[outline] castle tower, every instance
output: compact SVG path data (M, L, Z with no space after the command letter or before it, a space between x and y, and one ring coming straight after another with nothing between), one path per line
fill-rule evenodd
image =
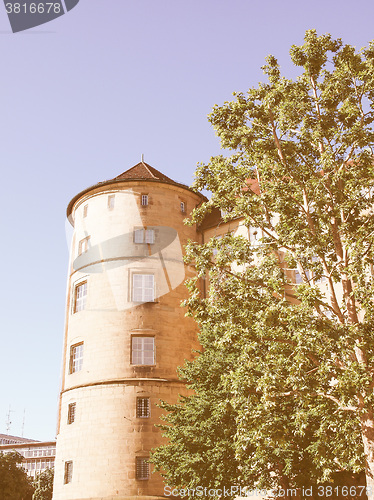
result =
M164 485L160 474L153 474L147 460L150 450L162 443L161 431L155 427L162 412L156 405L160 398L174 403L187 390L177 376L177 367L192 357L191 350L196 348L196 326L193 320L184 316L185 310L179 304L187 295L183 281L191 274L183 263L182 250L188 239L200 240L196 228L183 225L183 219L203 198L184 185L175 182L142 161L114 179L100 183L83 191L73 198L68 207L68 217L74 228L68 282L62 382L59 410L57 445L55 467L54 500L96 500L155 499L163 496Z

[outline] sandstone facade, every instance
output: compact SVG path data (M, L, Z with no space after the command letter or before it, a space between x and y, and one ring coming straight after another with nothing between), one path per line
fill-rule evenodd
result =
M138 498L151 499L163 497L164 485L161 476L151 471L146 461L151 449L162 443L161 431L154 425L160 423L161 410L156 406L159 399L176 402L180 394L186 394L186 388L177 376L177 367L193 357L192 350L198 348L196 326L193 320L185 317L185 310L179 305L188 293L182 282L192 273L183 263L182 249L188 240L201 241L201 236L195 227L186 226L183 222L187 215L203 198L188 188L171 180L148 165L142 162L120 176L87 189L74 198L68 207L68 215L74 227L68 283L63 368L55 468L54 500L121 500Z

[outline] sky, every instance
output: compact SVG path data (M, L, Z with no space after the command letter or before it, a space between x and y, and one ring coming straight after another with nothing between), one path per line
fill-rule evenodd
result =
M244 92L265 79L260 68L269 53L277 57L286 76L293 77L298 73L290 64L289 49L292 44L302 45L305 30L315 28L319 34L328 32L359 49L374 38L372 0L316 0L312 2L293 0L80 0L75 8L52 22L18 33L12 33L4 7L0 4L0 40L1 62L0 105L0 170L2 187L0 201L2 268L0 294L0 432L41 440L55 439L64 327L68 255L65 232L67 204L76 193L100 181L112 178L139 162L143 153L145 161L176 181L191 185L197 162L208 162L210 157L220 153L220 146L207 117L213 106L231 99L234 91Z

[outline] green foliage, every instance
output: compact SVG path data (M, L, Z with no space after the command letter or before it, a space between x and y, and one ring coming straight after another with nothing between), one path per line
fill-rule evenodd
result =
M33 492L33 488L30 480L25 471L21 466L23 456L16 452L4 453L0 451L0 484L1 500L31 500Z
M231 157L218 156L198 166L194 189L211 191L211 199L195 209L190 222L200 224L209 211L220 209L226 212L224 222L239 220L248 228L257 228L259 236L256 240L230 236L188 246L186 260L196 266L197 278L190 281L189 313L200 323L202 354L180 371L196 394L175 405L164 405L168 412L164 431L170 442L154 452L153 460L171 484L180 487L230 485L279 487L284 477L295 487L329 480L339 471L361 472L366 465L367 484L374 484L374 439L369 426L374 425L373 408L374 244L374 161L374 42L359 52L328 35L318 36L313 29L306 33L304 46L291 48L291 60L303 70L295 81L282 77L276 58L269 55L264 71L269 80L243 94L234 94L235 100L214 108L209 118L224 148L234 151ZM206 278L208 297L203 297L199 282ZM301 283L295 281L295 270L301 278Z
M38 474L34 480L33 484L35 489L34 494L32 498L34 500L51 500L52 498L53 491L54 469L46 469L46 470Z
M213 348L207 350L192 363L188 363L181 371L181 377L189 382L190 387L195 390L196 395L187 398L183 398L181 402L174 406L163 402L162 407L169 412L167 419L168 425L161 426L170 442L154 452L152 459L156 466L160 466L166 471L165 476L168 484L181 488L196 488L196 486L222 488L235 478L235 485L240 484L240 467L235 455L234 438L236 430L235 413L229 402L231 393L224 386L222 375L233 368L235 361L235 349L228 349L224 358L219 355L219 351ZM201 343L208 345L209 340L201 336Z

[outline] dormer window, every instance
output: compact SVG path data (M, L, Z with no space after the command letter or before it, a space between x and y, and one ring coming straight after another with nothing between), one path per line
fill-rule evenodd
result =
M141 197L141 205L144 206L148 206L148 195L146 194L142 194Z

